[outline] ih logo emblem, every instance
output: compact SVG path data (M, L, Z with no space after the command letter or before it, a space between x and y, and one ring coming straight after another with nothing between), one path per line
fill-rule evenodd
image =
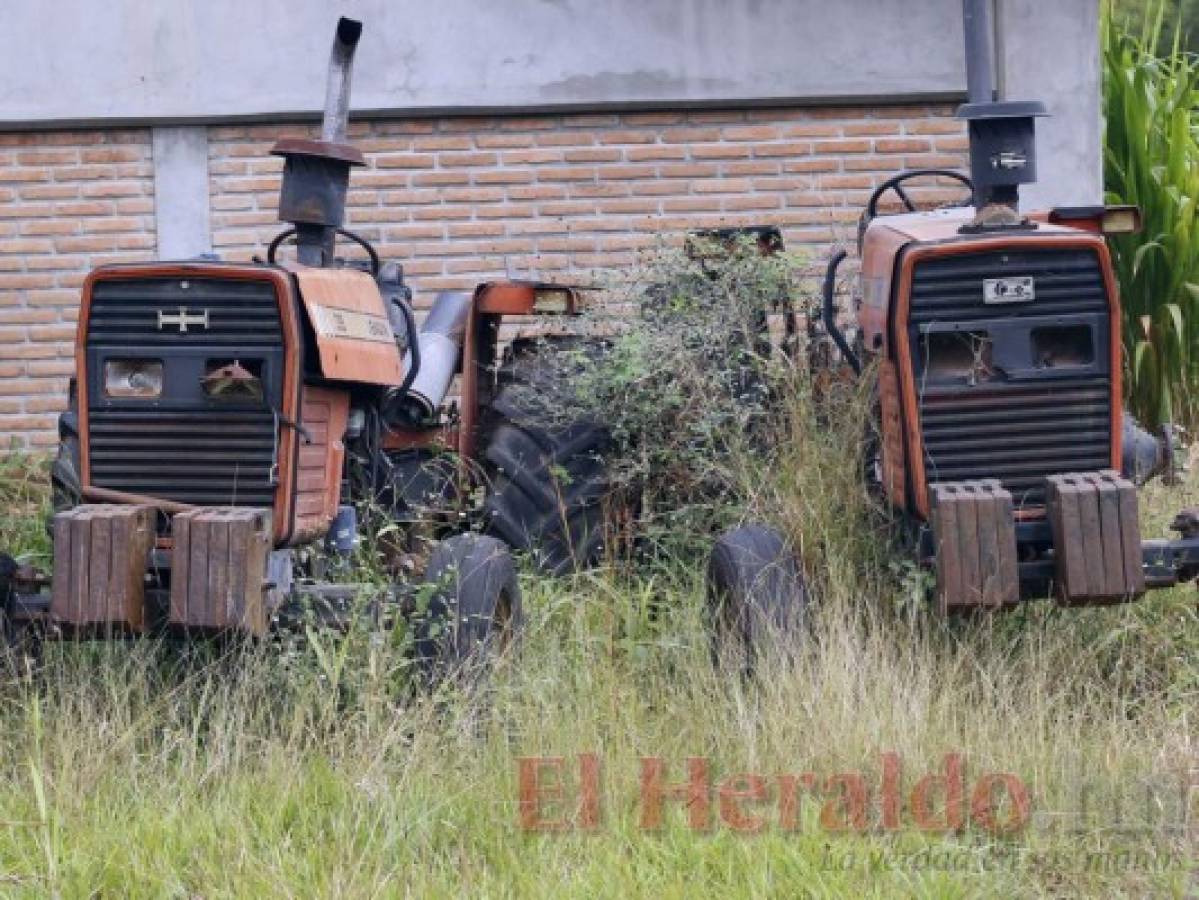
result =
M190 326L206 330L209 326L209 312L206 308L203 312L192 313L185 307L179 307L177 313L169 313L165 310L158 310L158 329L161 330L168 326L177 326L180 333L186 333Z

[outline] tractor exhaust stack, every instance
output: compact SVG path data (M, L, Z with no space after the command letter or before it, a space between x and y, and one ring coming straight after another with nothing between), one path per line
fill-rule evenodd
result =
M364 164L364 157L358 149L346 141L353 56L363 28L360 22L343 17L339 20L331 52L320 140L282 139L272 149L271 154L283 156L286 160L281 184L278 219L293 224L296 234L297 256L300 263L311 266L328 266L332 264L334 236L343 223L350 167Z
M321 139L327 142L345 142L348 122L353 57L362 32L362 23L342 17L338 23L330 58Z
M1029 224L1019 213L1019 185L1036 181L1034 118L1049 114L1040 101L1006 101L993 99L990 0L962 0L968 94L968 102L959 107L957 116L968 121L971 178L974 185L975 219L961 229L965 233L1029 228Z

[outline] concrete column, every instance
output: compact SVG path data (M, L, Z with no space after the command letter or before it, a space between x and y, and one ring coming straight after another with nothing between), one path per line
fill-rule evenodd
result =
M203 126L157 127L152 129L157 247L158 258L166 260L187 258L211 251L211 239L209 205L207 128Z
M1103 202L1102 160L1101 81L1099 46L1099 0L996 0L996 62L1000 98L1010 100L1043 100L1051 117L1037 120L1037 183L1021 189L1022 205L1029 209L1063 205L1089 205Z

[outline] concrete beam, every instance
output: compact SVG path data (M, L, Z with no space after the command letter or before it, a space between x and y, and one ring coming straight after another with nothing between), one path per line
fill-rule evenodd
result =
M152 142L157 242L157 254L159 259L184 259L211 251L207 128L203 126L153 127Z
M0 54L0 130L68 122L174 124L312 115L320 108L332 32L339 13L360 19L366 24L355 65L353 104L355 111L395 116L485 111L809 102L866 102L961 98L965 86L959 0L536 0L441 0L431 3L378 0L112 0L107 4L91 0L4 0L5 53Z

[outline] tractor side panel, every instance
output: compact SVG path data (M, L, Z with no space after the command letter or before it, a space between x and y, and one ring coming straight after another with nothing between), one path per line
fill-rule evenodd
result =
M306 385L303 392L300 423L307 434L302 433L296 476L296 510L293 543L302 543L324 536L338 508L345 451L343 439L347 425L350 395L344 391Z
M910 238L888 227L883 219L875 219L868 228L862 241L861 288L857 317L862 334L862 346L869 355L886 351L890 347L887 336L893 275L897 257Z
M880 363L878 375L881 437L881 462L883 487L888 500L899 509L906 509L906 483L903 430L898 375L894 363L888 359Z

